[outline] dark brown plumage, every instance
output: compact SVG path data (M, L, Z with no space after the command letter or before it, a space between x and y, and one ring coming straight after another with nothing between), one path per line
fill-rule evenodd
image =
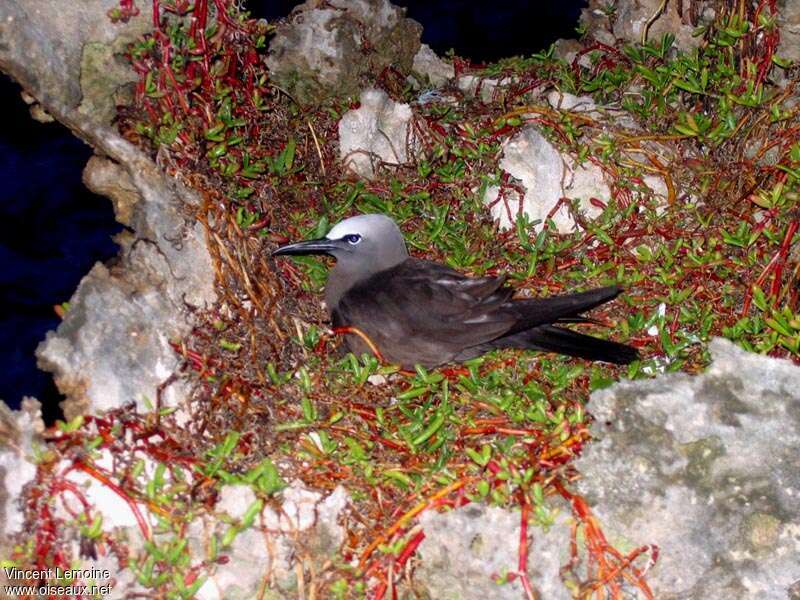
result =
M631 347L581 334L553 324L582 321L581 314L617 296L622 290L615 286L596 289L581 293L538 299L512 300L513 289L505 285L505 277L469 278L443 265L413 258L409 258L395 267L379 272L349 289L331 310L334 327L356 326L368 336L388 361L411 369L416 363L428 368L452 362L463 362L497 348L520 348L556 352L588 359L624 364L634 361L639 354ZM370 350L358 336L348 336L348 346L356 355Z

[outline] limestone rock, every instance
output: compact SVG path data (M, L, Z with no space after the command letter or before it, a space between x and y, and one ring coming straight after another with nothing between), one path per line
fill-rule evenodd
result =
M621 3L617 8L614 23L614 31L617 36L625 40L639 42L646 24L661 6L661 0L641 0L637 2L629 2ZM703 37L692 37L694 28L682 19L678 12L678 2L689 3L682 0L676 2L668 2L663 11L652 23L647 34L648 40L658 41L665 33L675 34L677 47L683 50L688 50L699 46ZM688 5L687 10L684 14L688 14Z
M107 124L107 99L113 97L115 91L130 80L131 69L125 70L120 63L111 64L116 54L123 50L126 42L146 31L152 21L151 3L140 3L140 14L126 23L112 24L107 15L109 9L120 6L116 0L83 0L78 3L60 3L56 11L48 0L5 0L0 6L0 68L14 77L49 112L59 120L62 115L83 105L83 114L95 124ZM87 67L87 73L82 73L82 67Z
M247 510L256 500L256 495L251 487L243 484L229 484L222 486L219 492L215 508L218 511L226 513L229 518L236 520L241 519Z
M612 25L604 9L607 5L597 2L590 2L587 7L581 10L580 24L585 29L587 39L597 41L607 45L613 46L616 42L616 37L612 29Z
M778 55L784 58L794 62L800 61L800 1L796 0L778 0L778 22L781 38L778 50Z
M72 463L65 460L56 465L56 472L67 473L64 479L80 490L84 498L92 508L92 514L101 516L104 530L110 532L116 529L129 529L138 533L127 536L134 548L142 547L136 516L128 503L121 498L116 492L84 471L76 469L69 469ZM83 506L76 497L70 494L62 494L54 504L55 514L65 522L70 522ZM109 449L103 449L93 463L97 467L107 472L113 469L115 457ZM157 519L143 500L134 504L148 527L157 526ZM142 472L144 477L152 478L156 468L154 461L139 453L144 466Z
M471 98L479 97L482 102L489 103L498 99L498 95L501 94L504 88L513 82L513 78L507 77L499 80L495 78L486 78L473 75L462 75L456 81L457 87L463 92L466 97Z
M0 551L4 550L3 541L10 539L10 534L19 530L24 522L21 507L16 501L20 496L23 487L35 477L36 473L34 446L42 443L41 436L45 428L42 418L40 402L32 398L23 398L20 410L12 411L4 402L0 401Z
M579 485L613 544L623 548L655 543L660 549L660 559L647 575L656 598L667 599L726 598L784 600L800 578L797 559L800 549L800 368L788 362L748 353L726 340L714 339L709 347L714 361L706 373L693 377L679 373L651 380L622 382L592 395L589 408L596 418L592 433L598 439L587 448L575 466L583 475Z
M386 0L335 0L322 4L314 0L308 0L294 10L287 23L279 27L270 45L270 53L267 62L272 78L302 103L316 104L330 97L345 97L356 94L363 84L363 78L375 80L386 67L392 67L405 76L410 73L415 56L420 48L421 25L405 16L405 9L397 7Z
M453 65L437 56L435 52L426 44L422 44L413 61L413 72L427 79L435 88L441 86L454 77L455 73Z
M0 556L7 557L11 556L13 551L12 535L20 530L24 523L23 505L20 501L24 488L36 478L37 469L35 459L35 449L43 444L41 436L45 428L42 418L40 402L31 398L23 398L20 410L13 411L0 399ZM0 589L8 589L4 586L20 583L9 579L5 570L0 568ZM4 594L0 591L0 597L5 598Z
M142 198L139 192L128 173L117 163L98 156L93 156L89 160L82 174L82 180L85 186L96 194L106 196L112 201L115 218L118 222L126 226L131 226L135 207Z
M143 12L129 20L119 31L116 37L109 39L87 41L82 50L80 72L80 82L82 93L82 99L77 111L103 124L110 125L117 112L117 106L129 103L132 98L133 85L138 79L124 55L129 45L152 29L151 20L152 9L149 5Z
M572 39L562 39L557 40L554 44L554 55L569 64L571 64L584 46L578 40ZM591 62L586 62L586 55L584 55L580 62L581 65L587 67L587 68L591 66Z
M260 588L265 580L270 581L270 587L264 592L267 598L279 598L286 597L276 591L282 589L286 591L296 588L296 581L292 568L293 547L285 536L274 536L256 529L250 528L238 534L232 544L224 550L230 561L225 565L215 566L212 573L194 596L197 600L249 600L260 596ZM188 535L195 541L210 540L213 535L221 533L213 523L206 519L198 519L190 526ZM204 547L198 550L197 556L202 557L208 550Z
M337 522L348 501L347 493L339 486L325 498L321 493L309 490L297 480L283 491L281 508L277 511L269 507L264 508L252 527L239 533L225 553L230 559L226 564L215 566L209 578L196 594L199 600L234 599L246 600L257 596L265 580L270 582L270 592L277 598L294 590L297 584L294 566L297 561L310 560L319 567L336 554L344 538L344 530ZM203 517L192 522L189 533L194 555L201 560L207 555L209 541L212 535L222 536L227 527L219 521ZM248 507L252 492L246 486L229 486L223 508L227 511L235 504L237 512ZM297 543L301 533L308 542Z
M677 0L665 3L661 12L662 0L622 0L613 4L613 12L608 12L609 4L601 0L590 0L588 7L582 10L580 22L586 29L588 38L593 39L608 45L613 45L618 38L630 43L640 43L643 31L649 21L653 19L647 33L647 39L651 41L659 41L664 34L670 33L675 35L675 47L685 51L698 47L702 41L702 36L694 37L693 33L697 27L712 22L715 17L712 2L689 0Z
M593 197L605 202L609 201L611 193L600 168L589 161L579 166L571 159L563 157L555 147L533 126L527 126L505 143L500 167L513 178L520 181L525 191L523 198L514 191L509 191L501 198L499 186L489 186L483 199L502 230L514 227L518 215L524 213L530 221L539 220L535 228L540 231L548 215L562 197L573 198L579 200L579 210L588 218L594 218L603 211L589 201ZM576 224L567 207L562 205L555 213L552 218L558 232L565 233L572 231Z
M174 351L167 344L168 336L180 336L191 328L186 305L203 306L215 300L213 272L201 225L185 223L183 207L199 201L191 192L164 174L146 155L123 139L109 124L113 106L132 79L132 71L117 60L118 53L134 38L147 29L152 18L150 3L140 3L141 14L126 23L113 24L106 13L120 4L115 0L85 0L79 3L61 3L56 11L48 0L9 0L0 4L0 68L21 83L33 102L39 103L42 109L94 146L105 158L90 165L85 178L92 188L114 196L118 218L131 229L112 271L100 266L84 279L58 332L52 333L36 352L41 366L52 371L67 397L65 408L67 416L117 406L147 397L154 401L157 385L168 377L177 363ZM167 394L171 401L178 402L180 387L171 386Z
M597 114L598 108L593 99L589 96L578 96L557 90L553 90L547 94L546 99L550 106L558 110L572 111L580 113Z
M369 179L375 177L377 165L382 162L391 165L399 165L406 164L416 151L418 144L409 127L413 114L409 105L397 103L390 99L386 93L380 90L368 89L361 93L361 106L344 114L339 123L340 157L346 167L361 177Z
M520 512L482 505L473 504L445 513L423 512L419 520L425 536L418 549L420 561L414 578L432 599L449 600L472 598L483 598L516 600L524 595L519 579L504 583L505 576L517 572L519 560ZM569 511L563 511L557 515L555 523L546 530L529 525L528 577L537 597L553 600L567 600L573 597L561 581L560 568L568 562L571 518Z
M54 373L56 384L68 398L62 405L67 420L81 414L116 408L134 400L144 410L146 401L155 402L158 387L168 379L178 366L178 356L169 344L173 339L179 339L189 326L187 316L175 310L181 300L173 296L164 283L171 272L170 262L154 243L133 243L124 249L128 269L114 267L110 269L98 263L82 281L70 302L70 307L57 331L49 333L36 352L40 368ZM166 406L176 406L187 391L179 381L165 388L162 400ZM203 302L202 287L191 294L195 301ZM174 286L182 291L186 281ZM205 273L198 273L190 279L204 277ZM182 295L188 300L190 291L186 290ZM189 265L183 265L180 270L189 271ZM204 266L210 270L210 260Z

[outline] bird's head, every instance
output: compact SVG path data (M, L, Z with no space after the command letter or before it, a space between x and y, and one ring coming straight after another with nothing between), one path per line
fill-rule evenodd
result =
M367 214L348 218L335 225L325 237L321 238L293 243L280 247L273 252L271 256L292 255L326 254L336 258L338 267L355 274L364 275L391 268L404 261L408 256L404 239L400 230L392 219L382 214Z

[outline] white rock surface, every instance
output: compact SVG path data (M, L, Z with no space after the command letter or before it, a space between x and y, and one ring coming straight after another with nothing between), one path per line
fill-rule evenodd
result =
M667 33L675 35L675 46L684 51L690 51L702 44L703 36L694 35L698 28L706 26L714 20L715 10L719 8L718 4L705 0L694 0L691 4L686 0L675 2L663 2L659 0L620 0L614 3L614 13L609 14L607 0L589 0L587 7L582 10L580 22L586 33L583 37L588 45L593 39L612 46L621 39L627 43L639 44L647 23L650 22L647 38L650 42L658 42ZM693 23L689 15L695 15Z
M337 514L345 505L347 498L347 493L340 485L331 494L323 499L323 493L307 489L301 481L295 480L282 493L283 504L280 511L276 511L269 507L264 508L263 516L265 525L268 529L285 533L294 533L308 529L316 523L321 510L326 515ZM341 539L344 533L337 525L333 530L334 538Z
M40 402L32 398L23 398L20 410L12 411L4 402L0 401L0 484L0 551L3 547L3 541L22 528L24 518L21 507L17 501L21 496L22 488L36 477L36 470L33 446L41 444L41 435L45 428L42 418Z
M552 90L546 96L547 102L554 108L560 110L566 110L578 112L593 112L597 110L597 106L593 99L589 96L577 96L569 93Z
M386 377L382 375L378 374L372 374L367 379L368 383L374 386L379 386L384 385L387 381Z
M508 77L498 80L494 78L485 78L474 75L462 75L457 79L456 84L459 89L469 98L473 98L479 95L482 102L488 103L495 99L496 95L500 93L503 87L512 83L513 79Z
M252 488L246 485L236 484L230 484L222 487L220 490L215 508L218 511L226 513L229 517L235 520L241 519L244 515L249 507L256 501L256 496Z
M413 70L422 76L426 76L432 85L437 87L441 86L454 77L455 71L452 64L442 59L426 44L422 44L413 61Z
M409 75L416 55L420 48L421 24L405 17L405 9L395 5L387 0L307 0L295 7L287 22L279 24L270 44L267 62L271 79L289 91L299 102L317 103L329 97L346 97L356 94L365 81L374 81L387 66L404 75Z
M137 519L132 507L111 488L91 475L81 470L72 468L73 462L63 460L56 466L56 471L64 474L64 479L76 485L92 508L92 514L99 514L103 520L103 530L108 531L117 528L135 528L137 538L141 537ZM81 513L83 506L72 494L61 494L55 505L55 511L58 516L66 521L72 520L71 514ZM114 457L109 449L103 449L99 457L94 460L95 466L106 472L112 472ZM144 466L141 477L145 479L153 477L157 465L143 453L136 453L136 458L143 460ZM145 502L133 502L148 527L152 527L156 522Z
M256 528L251 528L238 534L230 547L225 549L225 553L229 558L229 563L215 567L213 572L194 596L198 600L248 600L259 597L259 588L265 580L280 586L292 587L296 583L292 567L293 546L286 536L269 534ZM188 534L194 542L210 540L215 531L219 534L217 524L205 519L197 519L189 528ZM200 558L207 549L199 544L194 554ZM282 597L274 588L270 591L277 595L265 597Z
M552 108L563 111L569 111L574 113L583 114L597 120L600 125L611 125L626 129L639 131L640 129L630 113L617 106L597 105L589 95L579 96L564 92L553 90L547 94L546 99Z
M787 600L800 578L800 367L789 362L749 353L719 337L710 343L713 363L703 375L673 374L651 380L622 382L592 395L588 408L597 417L591 430L595 438L575 464L583 476L578 486L603 524L608 537L629 548L655 543L660 549L660 558L647 576L656 598L670 599L738 598L744 600Z
M800 60L800 3L796 0L785 0L780 5L777 22L780 29L780 44L778 50L778 54L782 57L796 63Z
M267 506L252 527L238 534L229 548L224 551L231 558L226 564L217 566L195 596L200 600L218 600L222 599L245 600L256 597L264 581L270 581L271 594L289 593L296 585L294 566L301 554L311 550L320 564L332 557L344 539L344 530L337 522L347 504L348 495L341 485L327 496L308 489L298 479L281 493L282 504L279 511ZM221 522L204 517L193 522L189 532L194 554L201 559L207 552L207 544L214 532L221 536L225 529ZM223 487L225 496L215 508L238 513L250 506L248 488L239 485ZM298 536L304 532L309 533L312 546L297 544Z
M67 400L62 404L67 418L148 398L155 400L157 387L172 373L177 362L175 353L166 343L167 336L181 337L193 326L186 305L205 306L215 301L214 275L202 225L185 223L185 205L199 202L199 198L161 170L147 155L124 139L111 122L117 98L136 77L131 68L116 63L113 54L152 26L152 3L138 2L141 14L126 23L112 23L107 12L120 4L114 0L88 0L60 3L55 11L43 0L3 0L0 6L0 65L54 118L68 127L106 158L90 162L89 170L103 168L84 177L88 185L117 198L117 215L131 230L117 238L122 247L114 268L97 267L83 280L58 331L51 332L36 352L40 368L51 371ZM179 387L169 386L167 403L176 403L184 394ZM119 189L112 191L115 178Z
M525 596L519 579L503 584L496 580L509 573L517 573L519 560L520 520L522 513L479 504L472 504L449 512L424 511L419 520L425 536L418 549L420 560L415 579L427 590L430 597L440 600L480 599L515 600ZM561 581L560 568L569 561L571 513L562 510L555 518L555 523L545 531L531 523L528 529L528 578L537 597L548 600L568 600L573 597Z
M117 276L99 262L83 279L71 300L70 309L57 332L50 332L37 350L40 368L53 372L59 389L70 396L72 403L67 413L68 419L78 414L111 410L134 400L144 410L146 397L155 402L157 387L170 376L179 364L178 356L169 345L170 336L179 336L186 326L183 320L175 318L174 306L159 288L150 286L137 286L128 279ZM181 385L166 387L164 398L166 406L174 406L180 398ZM164 259L151 248L140 246L133 253L141 252L162 265Z
M409 123L414 115L409 105L393 102L383 90L367 89L360 95L361 106L344 114L339 124L340 157L346 168L360 176L369 179L375 176L378 165L382 162L391 165L399 165L406 164L416 151L418 144L413 135L409 135Z
M562 197L579 200L579 210L589 219L597 217L603 210L589 202L592 196L606 203L611 199L611 193L600 168L589 161L577 166L571 159L563 157L553 145L533 126L527 126L505 143L500 167L511 176L520 181L525 190L524 198L512 191L503 198L499 198L499 186L489 186L483 199L502 230L514 227L518 214L526 213L530 221L540 220L535 229L540 231L548 215ZM568 208L562 205L555 213L552 218L558 232L567 233L573 230L576 224Z
M332 86L338 82L345 67L343 59L351 48L355 49L361 41L356 31L337 30L335 21L338 12L335 8L316 10L310 10L302 12L302 20L298 19L290 38L292 54L297 54L312 63L321 84ZM271 70L281 68L278 62L285 40L279 38L277 42L273 42L273 51L267 62ZM297 52L298 48L306 52ZM313 53L308 52L313 48Z

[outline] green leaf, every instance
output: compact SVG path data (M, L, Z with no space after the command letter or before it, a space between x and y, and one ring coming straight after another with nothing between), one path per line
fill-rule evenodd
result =
M427 440L437 432L441 428L445 421L445 416L439 412L421 434L412 440L412 446L418 446Z

